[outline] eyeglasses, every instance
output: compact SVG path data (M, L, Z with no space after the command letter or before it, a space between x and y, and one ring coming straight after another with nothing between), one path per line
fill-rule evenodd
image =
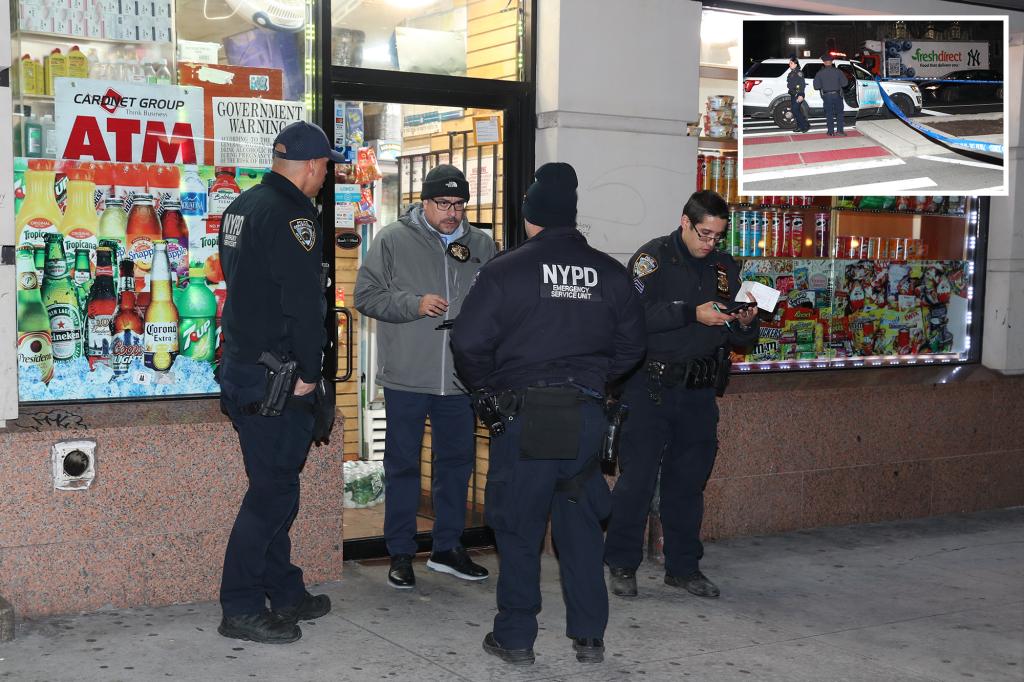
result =
M465 210L467 202L463 201L454 202L443 200L432 199L437 208L442 211L446 212L450 210L454 210L457 212L461 212Z
M697 228L692 224L690 224L691 229L696 233L699 240L706 243L708 242L712 242L716 244L722 242L726 237L725 232L721 233L715 233L708 231L697 230Z

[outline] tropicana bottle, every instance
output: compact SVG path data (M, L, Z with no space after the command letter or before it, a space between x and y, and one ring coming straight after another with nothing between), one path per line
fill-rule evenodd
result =
M36 246L44 246L43 235L47 233L58 233L58 227L62 220L62 214L56 201L54 189L55 177L52 162L35 167L34 161L24 173L26 196L16 216L15 228L19 245L27 243Z
M49 318L54 361L59 362L69 361L82 357L84 351L83 320L75 287L72 281L63 250L63 237L58 233L50 233L45 236L47 250L44 279L41 292L42 302Z
M146 312L144 330L144 361L146 366L156 371L163 372L169 370L179 352L178 325L179 321L178 312L172 299L169 262L166 251L167 243L161 239L155 241L151 275L151 300Z
M73 265L77 249L87 249L90 263L95 263L95 252L97 245L97 233L99 220L95 210L94 194L95 186L91 179L91 175L78 175L78 169L74 169L69 172L70 178L67 184L67 206L59 228L64 237L64 250L69 262L69 267Z
M19 366L37 366L42 382L47 383L53 378L53 353L49 320L41 299L39 284L34 263L33 250L29 247L20 247L17 252L16 258L18 285L17 296L17 354Z

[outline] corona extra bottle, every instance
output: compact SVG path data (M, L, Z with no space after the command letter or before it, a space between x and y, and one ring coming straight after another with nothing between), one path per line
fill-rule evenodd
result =
M146 312L144 331L144 359L146 367L163 373L169 370L179 350L178 327L178 312L172 300L169 262L167 256L167 244L163 239L154 240L154 249L151 273L151 300Z

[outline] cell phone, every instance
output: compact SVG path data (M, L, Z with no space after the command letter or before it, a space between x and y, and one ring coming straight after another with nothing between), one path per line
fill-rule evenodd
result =
M756 303L747 301L748 302L736 302L732 305L728 307L719 306L719 312L726 314L734 314L757 305Z

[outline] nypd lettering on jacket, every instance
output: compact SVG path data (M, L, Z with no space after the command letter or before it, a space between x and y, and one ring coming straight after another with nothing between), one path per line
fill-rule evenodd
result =
M223 233L223 246L229 248L238 248L245 219L245 216L227 213L223 217L223 221L221 229Z
M552 264L541 263L541 281L540 294L542 298L563 299L589 301L601 301L598 272L595 268L587 266Z

